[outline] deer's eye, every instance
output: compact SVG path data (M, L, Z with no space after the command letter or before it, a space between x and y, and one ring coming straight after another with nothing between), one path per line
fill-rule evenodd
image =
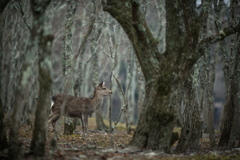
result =
M103 90L106 90L106 88L103 88Z

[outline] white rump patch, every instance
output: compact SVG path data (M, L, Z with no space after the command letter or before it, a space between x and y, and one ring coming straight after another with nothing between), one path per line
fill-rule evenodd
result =
M54 104L54 101L52 99L51 101L51 107L50 107L51 109Z

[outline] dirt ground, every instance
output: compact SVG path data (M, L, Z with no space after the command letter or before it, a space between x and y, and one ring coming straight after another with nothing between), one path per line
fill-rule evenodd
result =
M234 159L240 159L240 148L231 149L223 148L218 148L210 149L209 145L209 141L208 134L204 134L200 141L200 149L197 151L188 151L185 153L179 154L175 154L174 152L177 142L172 146L171 145L170 153L168 154L162 152L143 149L136 148L128 146L128 144L132 138L134 132L134 128L129 136L126 132L124 128L124 124L120 124L114 134L114 148L110 142L111 134L105 131L96 131L96 125L93 119L90 119L89 128L90 137L88 140L82 138L82 133L81 128L82 127L78 126L73 135L63 135L63 126L60 135L60 140L57 141L57 146L54 151L50 144L52 139L54 135L54 133L51 126L48 127L47 139L45 156L36 158L29 154L31 142L32 133L33 129L29 126L26 125L21 127L19 135L19 139L21 147L21 159L58 159L69 160L67 159L76 160L81 159L92 160L96 159L105 160L105 159L110 160L126 159L133 160L160 159L170 159L174 160L181 159L195 159L193 160L202 159ZM8 159L8 150L4 150L3 152L0 152L0 159ZM216 145L218 142L220 134L216 131ZM180 133L180 128L175 128L174 131Z

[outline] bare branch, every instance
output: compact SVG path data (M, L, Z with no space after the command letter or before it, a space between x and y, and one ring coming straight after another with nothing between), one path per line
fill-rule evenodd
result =
M123 96L125 95L121 85L117 77L113 74L113 76L115 79L120 89Z
M235 33L240 31L240 23L237 23L239 24L235 26L231 26L223 29L224 30L219 31L219 33L215 35L210 36L205 38L201 41L200 41L199 45L200 47L204 47L205 45L209 45L217 42L222 40L228 36Z

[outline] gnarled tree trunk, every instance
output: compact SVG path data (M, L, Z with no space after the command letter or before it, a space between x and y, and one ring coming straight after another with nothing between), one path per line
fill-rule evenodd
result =
M194 64L203 54L203 49L209 44L211 44L223 39L227 36L240 30L240 25L235 25L222 31L224 34L220 33L214 36L207 37L199 42L200 20L201 18L196 11L196 1L192 0L176 1L178 0L165 1L166 15L167 24L166 25L166 49L165 53L160 54L158 50L157 43L148 27L144 18L140 10L140 3L137 1L125 0L127 1L108 0L106 4L102 0L103 6L103 10L111 14L121 25L132 42L146 81L146 94L143 105L143 109L130 145L134 145L140 147L145 147L149 149L156 149L168 152L170 147L170 140L175 122L177 113L175 93L177 88L189 75L189 72ZM204 14L205 9L203 9Z

